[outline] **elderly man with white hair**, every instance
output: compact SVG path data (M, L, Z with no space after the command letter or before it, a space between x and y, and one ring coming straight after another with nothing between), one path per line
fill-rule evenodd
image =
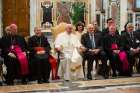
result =
M129 65L130 70L128 75L130 75L130 77L133 73L133 68L136 61L135 58L137 58L135 57L140 58L140 40L139 35L136 30L135 32L134 29L134 25L132 23L128 23L126 26L126 32L125 32L121 35L122 39L123 45L124 50L126 51L128 55ZM140 61L139 62L140 64Z
M68 81L74 79L80 79L84 77L83 75L82 66L82 62L81 64L82 60L81 57L79 53L79 51L83 50L83 48L80 42L75 34L73 34L73 26L70 24L68 24L67 23L65 32L63 32L59 34L58 35L55 41L55 46L56 50L60 52L61 54L61 59L59 67L58 74L60 77L61 79L63 76L64 80Z
M102 35L100 31L97 31L96 27L94 27L96 26L92 24L88 24L87 29L87 33L83 34L81 40L82 45L86 48L86 51L83 52L83 55L87 61L88 68L87 71L87 79L91 80L92 79L92 75L91 73L93 66L93 64L94 60L98 60L100 58L102 62L103 68L103 70L102 68L104 75L103 73L104 78L108 78L107 71L107 61L106 54L103 50L102 41L101 43L102 39Z

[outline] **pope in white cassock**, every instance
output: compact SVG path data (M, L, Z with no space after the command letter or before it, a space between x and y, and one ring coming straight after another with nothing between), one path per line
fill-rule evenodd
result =
M80 53L78 52L82 50L82 46L79 40L76 35L72 33L73 29L73 26L71 24L67 24L66 27L66 31L59 34L58 35L56 38L55 43L55 48L58 49L56 50L61 52L61 58L59 67L58 72L58 76L59 74L60 78L64 78L64 80L80 79L84 78L82 67L82 58L80 54L78 54Z

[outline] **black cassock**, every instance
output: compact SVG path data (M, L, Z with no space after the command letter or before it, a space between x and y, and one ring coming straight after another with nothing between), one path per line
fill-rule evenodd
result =
M113 71L113 76L116 76L116 71L117 69L120 75L122 71L122 63L120 61L119 54L116 54L112 51L115 50L122 50L122 46L121 39L120 35L116 34L112 35L108 34L106 34L103 39L103 43L104 49L107 54L107 56L110 61L111 67Z
M34 35L35 36L33 36L30 38L29 39L28 46L30 47L28 47L30 51L30 55L31 65L30 64L31 68L31 73L33 77L38 80L38 83L44 82L48 82L50 76L50 72L51 68L50 66L49 59L48 59L51 48L49 43L46 37L44 36L43 35L39 37ZM44 50L42 51L45 51L45 54L41 55L37 54L37 50L38 52L40 48ZM38 47L38 51L37 49Z
M18 77L18 79L20 75L21 76L20 70L20 66L19 61L17 58L13 58L9 56L8 55L10 51L10 48L11 46L16 44L17 46L18 44L22 51L25 51L26 49L26 44L25 39L21 36L17 35L13 36L10 36L6 35L8 36L3 36L0 41L1 45L2 52L2 56L4 59L4 64L6 65L7 69L6 79L6 83L9 84L9 85L14 83L13 80Z

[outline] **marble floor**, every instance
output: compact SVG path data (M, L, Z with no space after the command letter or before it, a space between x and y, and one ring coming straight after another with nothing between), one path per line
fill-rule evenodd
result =
M58 82L41 84L31 83L27 85L22 85L6 86L1 86L0 89L0 93L140 93L140 77L133 77L129 78L120 78L114 79L98 80L82 81L62 82L64 81Z

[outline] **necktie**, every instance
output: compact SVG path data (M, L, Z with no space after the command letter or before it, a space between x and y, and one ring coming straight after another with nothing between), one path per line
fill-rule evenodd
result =
M92 48L95 48L95 41L94 34L91 34L91 40Z
M134 38L133 32L130 32L130 37L133 42Z

